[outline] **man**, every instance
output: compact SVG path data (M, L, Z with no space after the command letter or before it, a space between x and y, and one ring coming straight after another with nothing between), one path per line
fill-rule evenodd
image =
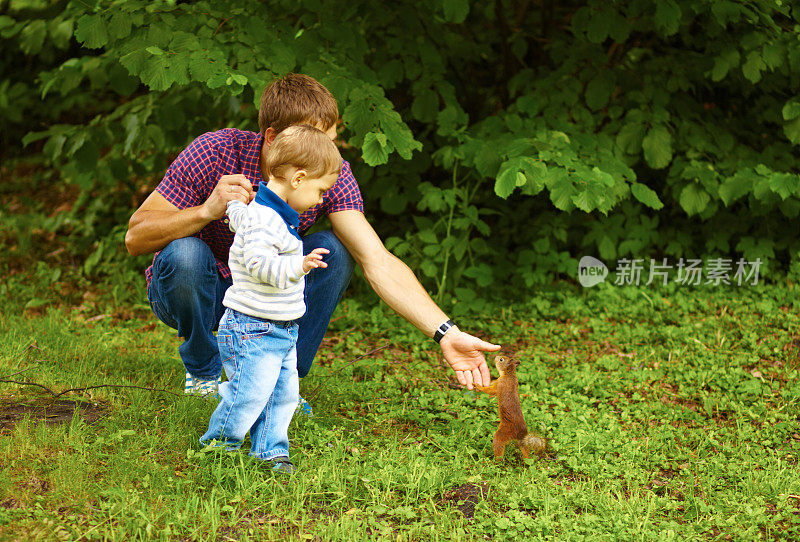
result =
M147 271L148 297L155 314L186 340L178 349L187 371L187 393L214 393L222 371L214 332L223 313L222 299L231 282L227 256L233 237L224 219L227 202L235 199L249 204L262 178L261 158L278 133L292 124L312 124L335 140L338 109L331 92L311 77L290 73L268 85L262 95L259 116L260 133L229 129L204 134L191 143L175 160L158 186L132 215L125 240L128 251L134 255L156 252L153 264ZM490 376L483 352L500 350L500 346L485 342L458 329L436 305L407 266L387 250L363 214L363 200L348 163L344 162L338 180L323 198L323 202L302 214L298 230L303 234L319 216L328 215L334 232L320 232L303 237L304 254L321 247L330 251L325 258L328 268L321 272L311 271L306 280L306 313L298 322L298 372L301 378L307 374L333 312L350 280L353 258L372 288L390 307L441 346L443 354L461 384L472 390L474 384L488 385Z

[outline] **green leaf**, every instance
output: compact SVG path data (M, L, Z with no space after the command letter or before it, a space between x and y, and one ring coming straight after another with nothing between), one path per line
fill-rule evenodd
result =
M680 24L681 14L681 9L675 1L671 0L659 0L656 4L655 23L656 27L662 35L669 36L677 32Z
M54 135L48 139L43 148L43 153L53 162L55 162L61 154L62 151L67 138L63 135Z
M781 67L785 62L785 52L783 44L778 42L772 42L764 45L762 49L762 58L767 67L774 69Z
M75 36L78 41L83 43L87 48L98 48L103 46L108 43L108 32L106 23L100 14L96 14L82 16L78 21L75 31Z
M710 201L710 195L702 188L698 185L693 183L684 187L679 197L679 202L681 206L686 212L690 216L701 213L707 206Z
M753 83L757 83L761 78L761 72L766 70L766 65L758 51L753 51L748 54L747 59L742 68L742 72L747 79Z
M785 173L777 173L769 176L769 186L771 190L781 196L784 201L789 197L797 194L800 187L800 178L797 174Z
M282 75L292 71L295 67L297 62L294 49L279 41L275 41L268 48L265 56L265 60L269 69L277 74Z
M569 210L572 206L572 198L576 192L573 182L565 175L565 176L554 184L550 190L550 198L557 209L564 210Z
M718 193L720 197L727 207L734 202L752 190L753 186L753 174L752 170L741 170L734 175L728 178L719 186Z
M137 140L140 132L140 119L138 115L130 114L124 118L123 124L126 130L127 134L124 144L124 154L128 155L131 151L133 143Z
M585 93L585 99L588 106L594 110L599 110L606 106L615 88L615 83L611 74L607 71L603 71L591 80L587 85Z
M734 22L738 21L742 13L741 7L737 4L728 0L716 0L710 3L712 13L720 25L724 27L730 22Z
M425 122L431 122L436 116L439 110L439 98L438 94L429 88L418 91L415 96L411 109L412 115L418 120Z
M379 117L381 130L385 135L389 144L391 144L401 157L407 160L410 159L413 151L422 149L422 144L414 139L411 131L406 124L402 122L400 115L395 111L391 110L387 110Z
M401 61L395 59L383 64L378 70L378 77L381 83L384 88L392 88L400 82L402 81L404 73L403 65Z
M239 84L245 86L248 82L248 81L247 77L241 74L232 74L231 76L232 80Z
M34 20L26 25L20 34L20 48L25 54L32 55L36 55L41 51L47 31L46 24L44 20Z
M586 26L586 35L588 40L592 43L598 44L603 42L608 37L609 27L607 20L607 10L603 9L598 12L593 13Z
M578 208L588 213L596 209L600 200L591 190L582 190L571 198L572 203Z
M149 46L145 48L145 50L152 55L161 56L162 56L166 53L161 48L154 46Z
M628 20L622 15L615 11L609 14L607 18L609 29L609 36L618 43L624 43L628 38L631 31L631 26Z
M130 34L132 26L132 21L129 15L121 11L115 11L110 20L108 26L108 32L111 38L116 40L125 38Z
M382 133L370 132L366 134L362 148L362 155L365 162L370 166L374 166L386 163L388 160L388 153L386 149L387 143L386 135Z
M120 57L119 61L128 71L132 75L139 76L144 68L148 60L152 55L146 52L144 48L136 49Z
M92 141L87 139L73 154L73 158L79 172L84 173L91 172L96 168L99 157L99 152L96 146Z
M500 197L506 199L518 185L518 174L520 174L519 168L511 161L507 161L501 167L494 188L496 194ZM523 185L526 179L523 174Z
M493 273L493 269L488 265L484 263L480 263L478 264L467 268L464 272L464 276L475 279L479 286L484 287L492 284L494 280Z
M199 54L193 54L189 56L188 63L188 67L192 80L206 83L212 79L216 75L223 73L222 69L219 62L215 62Z
M792 143L796 144L800 144L800 117L798 117L793 120L783 125L784 132L786 136Z
M50 31L53 42L56 47L63 50L68 48L72 40L74 25L74 19L68 19L61 21L55 20L50 23Z
M631 193L638 201L651 208L659 211L664 206L657 194L657 193L642 183L633 183L631 186Z
M1 30L14 26L17 22L12 18L5 15L1 15L3 16L0 16L0 30Z
M614 176L609 173L600 169L600 168L594 165L591 169L592 174L591 179L599 182L606 187L612 187L615 185L615 181Z
M466 18L469 12L469 0L443 0L443 8L445 20L455 23L462 23Z
M783 106L782 111L783 119L788 121L797 118L800 114L800 101L796 98L792 98Z
M711 73L712 80L716 82L721 81L728 73L731 69L738 66L740 62L740 55L738 51L734 49L728 49L714 59L714 66Z
M174 55L154 55L147 60L140 75L141 80L153 90L160 91L166 90L175 82L182 84L188 83L188 76L186 72L186 66L178 56Z
M672 158L671 136L668 130L661 124L650 129L642 142L642 147L645 159L650 166L655 169L660 169L666 167L671 162Z
M437 244L438 240L434 232L430 229L420 230L418 234L419 239L425 243L432 244Z
M637 122L633 122L622 127L616 137L616 143L622 150L628 154L638 154L642 148L642 144L645 134L645 125Z

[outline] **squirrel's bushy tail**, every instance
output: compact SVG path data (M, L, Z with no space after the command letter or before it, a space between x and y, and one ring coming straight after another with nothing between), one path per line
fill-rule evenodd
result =
M548 440L545 438L533 433L528 433L520 442L521 445L537 455L544 455L548 449Z

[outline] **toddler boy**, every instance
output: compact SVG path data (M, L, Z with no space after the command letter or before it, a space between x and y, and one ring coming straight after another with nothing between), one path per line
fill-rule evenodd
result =
M321 202L323 194L333 186L340 172L342 159L335 145L323 131L308 125L286 127L262 155L262 176L269 182L261 183L254 199L248 206L238 200L227 203L228 226L236 234L228 256L233 285L225 293L223 304L226 308L219 325L217 338L221 358L228 380L219 387L221 401L211 417L208 430L200 439L200 443L232 450L238 449L249 429L251 441L250 455L261 460L272 461L274 470L291 473L293 469L289 456L288 428L299 399L299 383L296 358L297 320L305 313L304 292L304 276L313 269L328 267L321 259L329 250L319 247L304 257L298 227L300 213Z

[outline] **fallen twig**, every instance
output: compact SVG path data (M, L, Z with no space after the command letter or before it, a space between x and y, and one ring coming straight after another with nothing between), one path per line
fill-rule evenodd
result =
M183 397L186 395L176 393L168 390L149 387L130 385L106 384L83 387L71 388L57 393L48 387L38 383L32 382L23 382L14 380L0 379L0 383L11 383L19 385L27 385L39 387L47 391L55 398L57 398L67 393L83 391L94 389L107 387L110 388L124 388L139 389L147 391L167 393L179 397Z
M6 375L0 378L5 379L10 377L15 376L24 372L28 371L32 369L32 367L26 369L24 369L12 374Z

